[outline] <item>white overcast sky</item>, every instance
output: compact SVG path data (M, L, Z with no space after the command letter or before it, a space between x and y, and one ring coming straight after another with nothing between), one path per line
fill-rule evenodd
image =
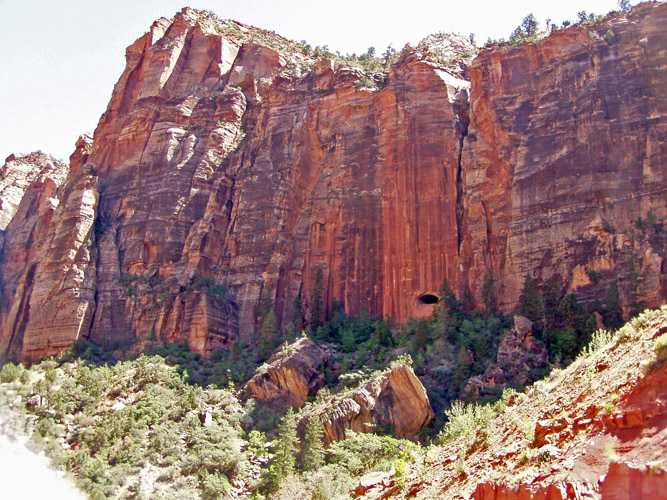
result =
M201 0L0 0L0 166L10 153L27 153L38 149L67 160L80 133L93 131L110 98L113 86L123 72L125 48L149 29L153 21L160 17L171 17L185 5L214 11L222 18L229 18L270 30L297 41L305 40L312 45L328 45L330 50L346 53L363 53L372 45L380 55L390 42L398 50L408 42L415 44L430 33L443 32L475 33L479 44L489 38L507 38L525 15L532 12L543 26L546 18L560 24L565 19L575 20L580 10L602 14L617 9L617 0L562 0L551 2L528 0L460 0L454 1L396 0L308 0Z

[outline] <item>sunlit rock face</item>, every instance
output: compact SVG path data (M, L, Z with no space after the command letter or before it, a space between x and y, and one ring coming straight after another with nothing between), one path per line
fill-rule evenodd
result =
M40 212L25 194L4 236L3 287L1 348L15 357L39 357L62 350L80 337L108 344L146 339L184 342L205 355L239 337L252 341L258 328L258 302L272 302L281 328L292 318L293 299L301 293L307 320L316 273L322 271L322 297L328 312L336 299L350 313L367 311L401 320L430 315L445 276L459 294L469 285L479 305L483 276L490 267L496 273L498 298L504 310L514 309L525 273L531 272L540 281L554 276L585 300L601 295L612 279L627 288L629 262L634 261L642 276L641 295L651 305L667 297L664 238L658 230L634 230L637 217L667 218L665 164L665 6L651 3L593 26L567 28L542 41L512 48L485 49L469 65L474 49L464 37L430 37L418 48L404 51L379 86L371 85L361 69L307 54L301 46L270 33L187 8L170 20L160 19L126 51L127 64L91 141L81 138L65 181L39 195L54 202ZM9 229L21 212L41 222L39 238L19 240ZM463 61L446 67L432 54Z
M323 402L322 406L316 405L305 412L305 416L299 423L299 428L303 431L308 423L313 419L318 419L322 422L326 444L346 439L346 431L365 433L377 432L382 429L389 430L398 438L417 439L417 432L433 421L434 415L426 391L410 366L400 365L373 378L356 389L338 394Z
M530 273L542 280L556 275L568 288L585 296L602 295L610 279L619 279L619 288L626 288L630 261L634 259L643 277L642 292L650 304L663 303L667 289L664 240L654 230L636 231L636 221L651 212L659 219L667 217L667 154L665 142L667 108L663 90L667 69L667 9L664 4L644 4L626 16L615 16L595 26L579 26L559 31L544 40L509 49L484 50L472 63L470 125L463 152L463 237L460 249L458 283L468 282L476 292L487 268L492 267L502 289L498 296L505 309L512 309L518 298L525 274ZM603 277L598 285L589 275L591 270Z
M324 368L330 365L331 353L317 345L312 341L306 338L301 338L274 354L262 368L245 385L244 389L247 396L282 410L286 407L291 406L302 407L309 397L314 397L321 388L325 386Z

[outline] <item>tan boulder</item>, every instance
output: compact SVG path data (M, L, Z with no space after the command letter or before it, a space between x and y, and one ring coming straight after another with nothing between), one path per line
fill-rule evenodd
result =
M316 395L318 390L325 385L324 368L329 364L331 357L330 353L307 338L301 338L284 347L271 357L265 365L246 383L245 388L249 397L254 398L264 403L283 408L287 406L302 406L309 397Z
M306 411L301 426L310 418L320 418L324 428L326 444L344 439L346 430L365 433L387 431L400 438L415 439L418 432L433 420L434 414L425 389L410 366L404 364L388 370L365 383L358 388L348 393L334 396L328 401Z

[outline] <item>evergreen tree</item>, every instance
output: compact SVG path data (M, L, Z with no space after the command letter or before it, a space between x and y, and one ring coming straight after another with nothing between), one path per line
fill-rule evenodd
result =
M581 328L584 312L575 295L571 293L565 296L560 303L560 309L564 325L574 330Z
M530 13L522 19L521 27L527 36L531 36L537 33L538 23L534 15L535 14Z
M555 354L560 356L563 359L573 359L576 354L577 345L576 338L576 334L575 330L569 327L566 327L562 330L557 330L553 331L553 341L554 345L551 351Z
M534 281L530 273L525 276L525 278L517 309L517 313L536 323L540 321L542 317L542 306L538 290Z
M641 283L641 275L637 267L636 260L634 255L630 261L627 295L630 319L642 313L646 307L645 303L641 300L639 291Z
M282 419L278 429L278 437L273 441L274 457L273 461L270 467L270 476L273 489L277 489L282 481L288 476L295 472L296 457L298 449L297 425L293 409L291 407Z
M546 328L555 328L559 326L562 320L561 316L560 304L562 296L560 280L555 277L551 277L544 282L541 288L541 297L542 307Z
M324 446L324 429L319 416L313 416L306 427L304 439L304 448L301 463L303 471L314 471L325 465L325 458L326 454Z
M495 280L493 270L492 268L488 268L485 274L482 289L482 299L484 304L487 311L495 313L498 308L495 285Z
M260 300L256 308L256 313L259 317L261 321L269 314L269 310L273 308L273 302L272 298L273 294L271 289L267 288L262 292Z
M601 302L599 298L595 298L593 302L588 305L587 310L588 314L592 314L596 312L601 315L603 315L604 309Z
M260 357L263 359L267 359L273 350L275 348L279 345L281 340L279 335L276 315L274 310L272 307L268 312L262 323L259 344Z
M619 290L615 281L608 286L605 302L605 307L604 322L607 327L614 330L619 328L624 324L623 317L623 312L620 300Z
M238 337L232 341L231 348L232 360L233 358L234 362L238 362L243 349L243 346L241 345L241 341Z
M357 346L356 338L355 337L355 333L352 329L348 327L343 329L340 339L341 339L341 347L344 353L351 353L355 351Z
M415 351L424 350L430 339L430 327L427 320L422 318L418 320L415 328L413 340L413 347Z
M302 327L302 318L303 314L302 309L301 295L302 294L298 293L295 298L293 304L292 320L299 331Z
M442 318L450 318L458 311L460 304L456 297L456 296L449 283L448 279L445 277L441 286L439 304L439 313Z
M598 328L597 322L595 316L592 314L590 314L587 319L579 335L578 342L578 346L580 349L586 346L590 343L593 334Z
M459 392L463 391L468 380L471 374L472 364L470 360L470 356L462 343L459 349L457 356L457 365L453 377L453 384L457 391Z
M310 301L310 326L313 333L323 324L323 304L322 300L323 282L323 274L321 269L318 269L315 276L315 280Z
M377 338L382 346L387 347L394 347L394 342L392 334L390 327L390 321L377 320L374 325L374 328Z
M475 305L473 295L470 288L467 284L463 293L461 304L461 310L467 312L474 310Z
M303 329L303 314L301 296L299 292L295 297L293 303L292 320L289 324L289 331L292 338L297 338Z

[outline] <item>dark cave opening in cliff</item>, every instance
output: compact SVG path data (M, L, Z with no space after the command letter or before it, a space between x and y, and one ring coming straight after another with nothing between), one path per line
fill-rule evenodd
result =
M421 305L422 304L430 305L437 304L439 299L436 295L428 293L424 293L417 298L417 304Z

